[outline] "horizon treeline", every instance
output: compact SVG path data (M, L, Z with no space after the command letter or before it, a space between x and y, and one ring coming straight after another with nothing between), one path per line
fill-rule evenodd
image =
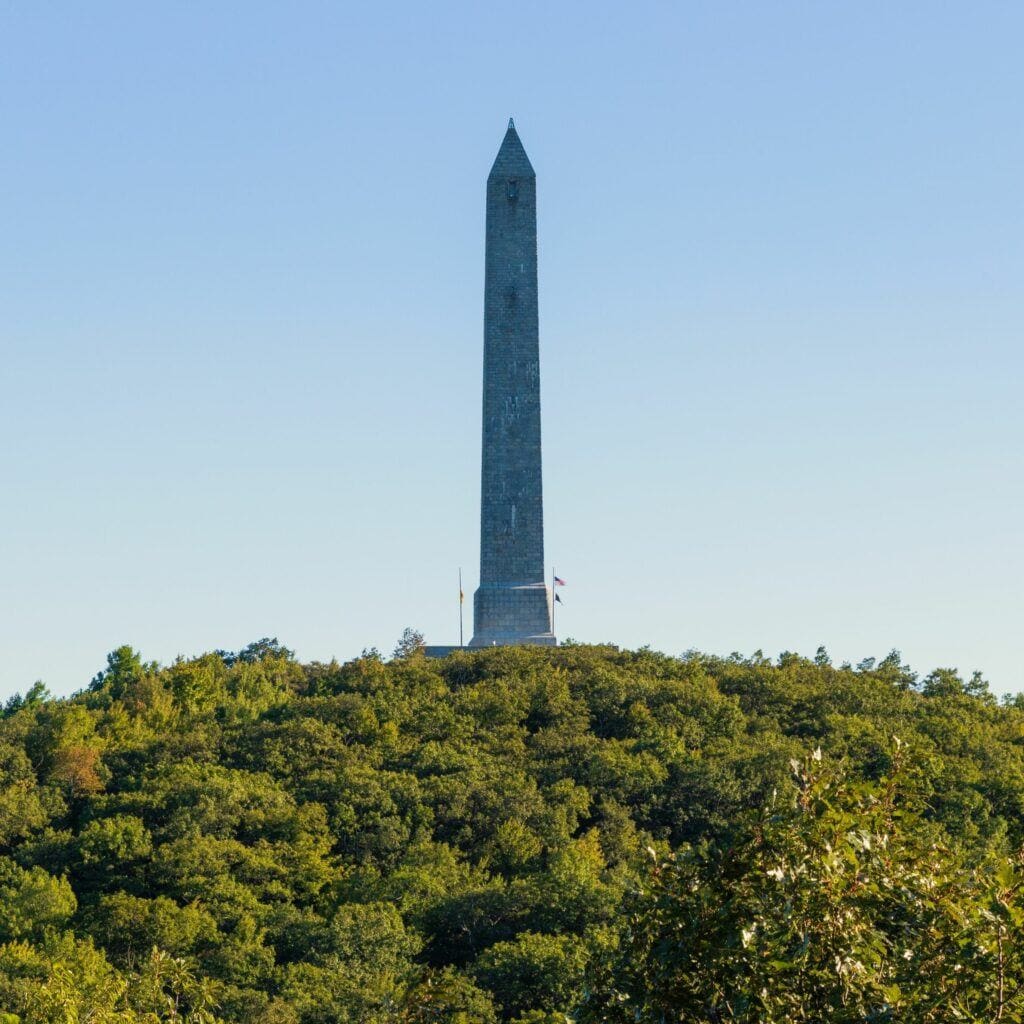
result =
M0 712L0 1024L392 1024L435 1021L466 1024L660 1021L921 1021L1024 1019L1022 848L1024 844L1024 698L994 699L983 679L941 669L919 678L893 653L881 660L833 667L827 654L717 657L569 644L556 648L495 648L428 660L409 631L389 661L373 650L346 664L301 663L274 639L160 666L121 646L83 692L55 701L39 683Z

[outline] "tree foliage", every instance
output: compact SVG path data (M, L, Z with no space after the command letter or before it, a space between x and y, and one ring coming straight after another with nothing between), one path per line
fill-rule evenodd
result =
M121 646L80 695L54 701L40 683L7 702L0 717L0 1021L111 1024L408 1024L553 1024L572 1014L589 1021L1022 1020L1018 850L1024 842L1024 699L997 706L979 675L965 681L945 668L918 679L896 654L836 668L823 648L812 658L668 656L609 647L499 648L426 659L419 634L409 630L388 662L373 650L346 664L302 664L274 638L160 667Z
M919 781L909 779L904 750L898 740L890 774L878 782L854 782L821 765L821 750L793 765L796 790L770 800L730 843L686 847L658 863L623 932L623 944L607 962L596 967L581 1022L656 1023L671 1019L758 1024L809 1024L825 1019L836 1022L897 1021L914 1024L943 1021L1017 1021L1024 1018L1024 876L1020 858L991 856L978 863L922 816L926 806Z

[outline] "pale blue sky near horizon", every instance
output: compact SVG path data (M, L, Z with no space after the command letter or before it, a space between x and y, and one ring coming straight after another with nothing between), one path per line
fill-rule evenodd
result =
M555 626L560 637L677 652L829 651L837 663L900 651L915 670L980 670L999 693L1024 690L1019 640L1024 602L1024 190L1024 7L1011 3L436 3L0 4L0 602L0 700L41 678L57 694L82 688L122 642L161 662L274 635L305 659L351 658L372 645L388 653L406 625L441 643L458 639L457 569L465 573L467 639L477 575L484 181L511 114L538 175L546 558L568 582Z

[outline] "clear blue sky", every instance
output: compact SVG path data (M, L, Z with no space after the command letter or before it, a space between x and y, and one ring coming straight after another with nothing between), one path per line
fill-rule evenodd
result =
M113 647L128 642L156 661L276 635L306 659L350 658L373 644L388 652L407 624L440 643L457 637L456 571L461 564L470 596L477 579L484 181L511 114L538 174L547 560L569 581L557 628L561 636L678 651L829 650L837 662L900 650L915 669L981 670L998 691L1024 690L1020 637L1024 597L1024 130L1024 7L1016 3L253 3L4 3L0 9L0 480L0 697L42 680L62 694L85 685Z

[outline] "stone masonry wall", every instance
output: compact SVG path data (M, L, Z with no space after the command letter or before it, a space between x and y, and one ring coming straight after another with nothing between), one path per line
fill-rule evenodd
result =
M485 279L480 588L474 600L474 644L502 641L551 643L550 600L544 572L537 273L536 177L514 127L511 123L487 181Z

